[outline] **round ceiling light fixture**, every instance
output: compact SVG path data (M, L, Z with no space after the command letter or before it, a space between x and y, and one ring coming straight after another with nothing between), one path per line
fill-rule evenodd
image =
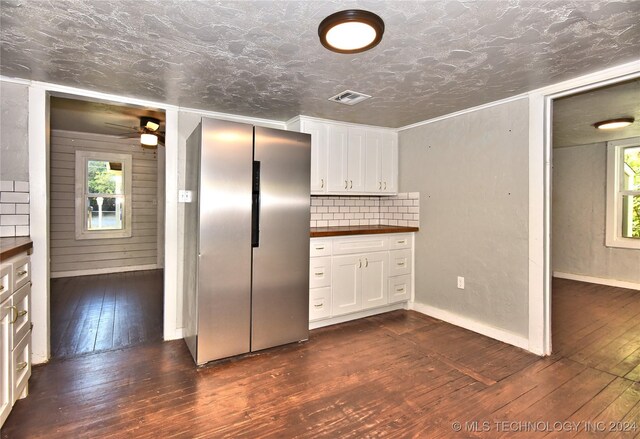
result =
M382 39L385 28L383 20L377 15L368 11L351 9L337 12L325 18L320 24L318 28L318 33L322 45L326 48L337 53L350 54L363 52L372 48L379 44Z
M626 118L621 118L602 121L595 123L593 126L598 129L605 130L609 130L627 127L634 122L634 118L628 117Z

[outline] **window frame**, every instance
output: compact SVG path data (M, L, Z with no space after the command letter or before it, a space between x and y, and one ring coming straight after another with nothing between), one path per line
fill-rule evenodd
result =
M623 179L623 167L624 163L623 154L624 149L631 147L640 147L640 136L631 138L607 142L607 169L606 192L606 219L605 242L606 247L636 249L640 249L640 239L623 237L622 232L622 199L623 195L640 195L640 191L630 191L622 189Z
M77 150L75 153L75 234L76 240L95 239L128 238L132 237L132 175L133 171L132 166L132 154L111 153L96 151ZM122 229L88 230L87 225L85 207L85 200L90 194L88 190L87 170L88 162L93 160L97 161L122 162L123 187L123 193L121 197L124 199L124 203L125 209Z

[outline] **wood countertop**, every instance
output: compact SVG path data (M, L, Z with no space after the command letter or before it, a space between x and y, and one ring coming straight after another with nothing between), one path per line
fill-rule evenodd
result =
M353 235L372 234L401 233L418 232L420 228L416 227L382 225L372 225L370 226L345 226L323 227L312 227L310 230L310 237L313 238L320 237L343 236Z
M33 247L33 243L30 237L9 237L5 238L0 238L0 260L4 260L16 255L25 251L30 251Z

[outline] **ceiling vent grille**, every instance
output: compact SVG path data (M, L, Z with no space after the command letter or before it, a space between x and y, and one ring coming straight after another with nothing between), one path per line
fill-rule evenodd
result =
M328 100L339 103L349 105L354 105L363 101L367 99L371 98L371 96L361 93L349 90L346 90L342 92L328 99Z

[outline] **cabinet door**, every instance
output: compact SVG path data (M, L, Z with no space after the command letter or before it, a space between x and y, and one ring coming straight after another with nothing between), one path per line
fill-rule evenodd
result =
M327 125L320 123L306 120L301 123L301 131L311 135L311 194L322 194L327 192Z
M384 132L381 137L382 139L380 157L380 178L382 182L382 193L393 194L397 193L398 169L398 161L397 134L392 132Z
M351 255L334 257L332 263L332 316L336 316L361 310L361 297L360 293L361 275L363 261L361 255Z
M348 167L348 131L346 127L329 125L327 128L327 149L328 153L327 172L327 187L329 192L338 193L343 193L348 192L349 188Z
M383 182L381 174L381 164L383 143L382 132L376 131L366 131L366 146L365 189L366 192L379 193L383 191Z
M366 130L359 128L348 128L348 169L347 173L349 186L348 188L349 192L359 192L361 193L365 191L365 140Z
M8 300L0 305L0 428L8 416L13 403L12 389L11 366L12 351L10 329L11 314L10 301Z
M388 303L388 252L378 252L376 253L369 253L362 256L364 260L362 271L362 309L367 309L382 306Z

